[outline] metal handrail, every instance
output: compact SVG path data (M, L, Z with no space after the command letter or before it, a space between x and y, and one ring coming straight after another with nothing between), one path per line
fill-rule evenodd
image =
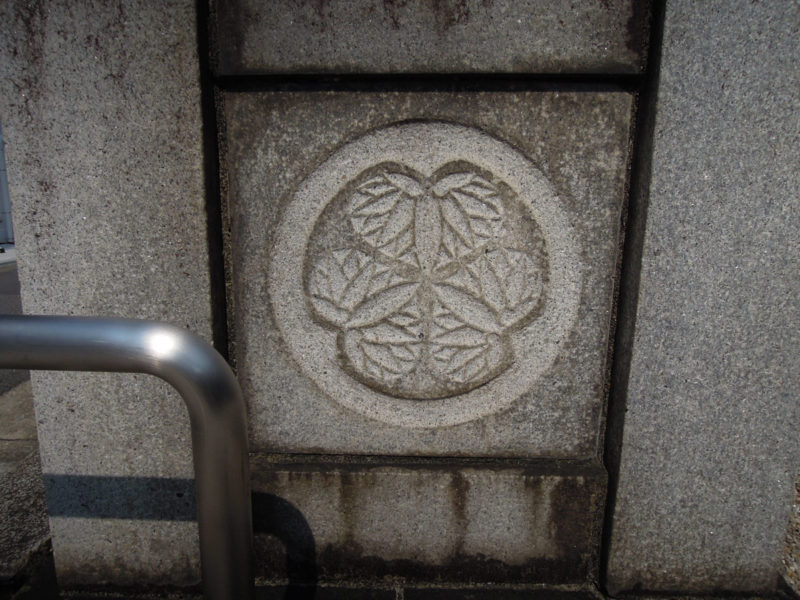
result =
M111 318L102 318L0 315L0 368L82 371L131 372L152 374L168 382L180 393L188 408L191 425L200 543L201 570L205 597L209 600L250 600L253 594L252 523L245 406L237 380L224 359L198 336L172 325L151 321Z

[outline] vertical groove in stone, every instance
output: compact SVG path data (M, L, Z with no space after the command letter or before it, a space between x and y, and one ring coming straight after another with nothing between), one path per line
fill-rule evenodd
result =
M610 384L605 425L604 462L609 474L601 549L600 572L600 585L605 591L608 555L618 483L620 450L626 410L626 396L631 356L631 347L635 328L644 234L647 217L651 171L653 132L656 106L663 31L664 3L657 1L653 3L650 21L647 65L636 102L636 116L629 178L627 211L623 214L622 233L623 237L616 305L616 329L613 333L613 356L611 365Z
M202 119L202 143L207 222L209 281L211 300L213 346L228 361L229 350L226 280L226 268L224 256L223 227L220 186L219 148L217 134L218 130L214 83L211 71L211 40L209 3L204 0L196 0L197 20L197 38Z

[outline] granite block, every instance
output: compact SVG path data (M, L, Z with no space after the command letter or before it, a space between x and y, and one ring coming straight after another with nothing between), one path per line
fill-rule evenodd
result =
M800 54L800 6L793 2L752 3L716 1L701 3L679 0L666 4L663 52L655 120L651 178L631 359L617 496L611 538L608 588L612 593L777 594L783 568L781 561L800 454L800 352L800 253L798 249L800 180L796 174L800 158L800 75L795 58Z
M486 466L449 463L392 464L289 460L274 456L253 459L254 524L257 574L265 580L287 578L296 581L381 581L390 577L397 581L459 582L463 584L487 582L584 583L596 578L597 540L605 493L605 470L599 465L586 464Z
M391 93L303 92L226 93L224 99L227 188L233 353L250 413L252 449L259 451L374 454L584 458L596 457L604 403L603 388L626 170L632 96L622 91L500 93Z
M41 476L41 471L35 441L0 441L0 582L13 577L25 566L30 557L49 536L49 532L45 506L45 494Z
M343 0L264 3L254 0L222 0L216 1L218 73L224 75L279 73L463 73L637 73L644 67L650 2L635 0L607 0L603 2L573 2L562 0L547 2L499 0L446 0L442 2L383 2L376 0Z
M48 0L37 3L14 1L0 3L0 101L23 306L26 313L137 317L168 321L211 339L211 322L195 2L178 0L160 3L135 0L78 3ZM165 384L150 376L35 372L32 378L43 470L45 474L192 477L188 414L180 398ZM186 524L59 519L52 527L55 560L61 582L92 583L97 576L109 581L170 584L198 581L197 534ZM102 565L114 565L101 576L97 572Z

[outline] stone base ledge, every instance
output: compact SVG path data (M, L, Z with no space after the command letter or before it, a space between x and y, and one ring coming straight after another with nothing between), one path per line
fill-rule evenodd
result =
M469 585L489 582L579 584L596 581L599 534L606 487L606 474L602 466L570 461L471 463L439 461L398 462L317 460L285 459L273 456L257 456L252 459L254 520L257 576L268 581L339 581L456 582Z

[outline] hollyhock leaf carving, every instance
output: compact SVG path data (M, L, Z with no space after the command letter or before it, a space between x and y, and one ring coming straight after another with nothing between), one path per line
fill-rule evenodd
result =
M486 333L464 324L460 324L460 326L452 329L434 337L434 342L440 346L467 348L481 346L485 343Z
M397 344L393 344L389 346L392 353L397 359L406 362L418 360L418 351L422 344L416 343L418 344L407 344L403 345ZM417 349L417 353L413 352L411 348Z
M505 248L498 248L481 253L471 262L458 268L453 274L442 281L447 284L481 300L497 315L504 329L525 318L539 303L544 289L543 273L532 258L523 252Z
M530 256L520 251L506 248L500 248L486 254L483 259L497 276L500 287L503 291L505 303L502 309L502 320L505 326L510 326L527 316L540 302L544 288L544 282L542 270L538 267Z
M466 323L484 332L498 332L502 327L496 315L484 301L456 287L445 284L438 284L433 287L438 301Z
M451 313L448 311L443 314L437 315L434 320L434 324L440 327L444 330L448 331L454 329L463 325L463 321L459 320Z
M398 173L387 171L384 175L385 179L411 197L417 197L423 195L425 191L424 187L419 182L408 176Z
M333 324L340 326L346 322L353 307L362 300L367 288L367 282L374 268L368 255L357 250L347 249L335 251L317 263L311 273L309 279L310 300L320 317Z
M340 305L347 310L351 310L363 301L369 290L370 283L375 269L373 263L369 263L365 265L350 278L341 296Z
M373 177L364 182L358 187L358 191L373 198L381 196L397 190L397 186L390 183L384 176L380 175L381 176Z
M355 233L373 248L385 250L391 257L397 257L408 249L409 243L396 243L397 239L414 226L414 196L423 191L421 185L409 177L398 173L382 172L379 176L371 178L357 187L356 192L350 197L348 202L351 224Z
M497 376L513 361L512 331L534 315L541 303L547 278L547 255L535 227L526 226L524 208L516 205L512 190L475 166L460 160L441 167L440 172L427 177L397 163L383 163L365 171L362 176L345 185L337 199L339 214L350 226L348 248L319 251L306 278L310 304L319 319L338 330L339 357L346 372L366 384L388 394L418 399L439 398L468 391ZM508 214L516 221L513 226L505 221Z
M417 201L416 205L414 230L415 234L415 246L420 267L429 271L434 267L437 261L439 249L442 239L442 222L439 204L431 199L427 198Z
M463 172L461 173L457 173L446 176L436 182L432 188L433 193L437 196L442 197L455 188L461 188L471 183L475 176L473 173Z
M381 235L381 245L385 246L398 239L401 234L409 230L414 218L414 202L412 198L404 195L395 205L392 211L386 218ZM395 254L399 250L395 247ZM404 250L407 246L406 244L402 249ZM409 246L412 241L409 239Z
M312 303L318 315L324 320L332 324L339 326L343 326L349 318L349 313L345 310L337 306L328 299L314 296L312 296Z
M398 364L398 360L392 353L387 344L383 343L378 344L363 342L360 346L366 358L391 373L398 374L403 373L402 364Z
M463 248L455 249L452 243L447 245L448 252L454 256L461 257L478 247L497 234L502 227L503 211L500 190L496 185L473 173L456 173L447 176L436 182L432 189L433 193L441 199L442 214Z
M398 344L417 343L419 338L406 328L391 325L384 322L372 327L361 329L365 340L374 343Z
M442 199L441 204L441 209L447 223L455 235L461 243L464 249L471 250L473 246L473 236L469 221L455 201L448 197ZM455 256L459 256L464 253L458 252L457 246L452 253Z
M377 323L398 310L412 298L417 291L418 283L405 283L383 290L366 299L362 304L355 308L345 326L349 328L356 328Z
M387 266L377 263L374 271L370 280L367 295L372 295L392 285L395 274Z
M373 378L384 381L395 381L398 377L411 372L417 365L420 358L422 345L415 336L403 336L398 332L393 332L394 337L391 341L384 338L370 328L359 330L349 330L341 334L341 343L343 352L348 358L351 365Z
M469 220L469 227L476 237L483 241L492 237L496 233L496 229L492 227L490 223L485 220L473 218Z
M488 348L488 344L484 344L480 346L460 349L454 353L448 362L448 371L453 372L464 368L470 362L484 354Z
M386 320L391 323L399 326L406 327L418 322L418 318L410 315L406 313L399 313L391 316Z
M487 253L478 258L478 268L476 269L479 280L482 296L490 307L496 311L501 311L507 309L507 299L503 289L503 285L494 269L491 261L487 257Z
M362 196L358 198L357 205L354 209L353 214L358 217L372 217L385 215L393 210L399 201L405 197L403 194L396 190L393 190L380 196L371 197L369 196Z
M501 215L493 206L485 202L477 197L459 190L452 190L451 195L458 203L464 212L470 217L493 221L499 220Z

